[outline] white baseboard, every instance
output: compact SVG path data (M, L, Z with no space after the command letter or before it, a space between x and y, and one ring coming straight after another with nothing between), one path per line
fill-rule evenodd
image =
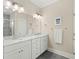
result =
M65 57L71 59L75 59L73 54L70 54L66 52L61 51L54 49L48 48L48 51L52 52Z

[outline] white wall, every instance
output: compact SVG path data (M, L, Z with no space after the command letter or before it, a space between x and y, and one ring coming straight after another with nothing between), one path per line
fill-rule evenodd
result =
M42 24L42 32L50 33L49 34L49 48L54 49L61 51L67 52L72 54L73 50L73 44L72 46L73 42L73 0L59 0L59 1L53 4L49 5L49 6L42 9L43 11L42 10L43 14L43 19L44 17ZM63 44L56 44L53 37L54 36L53 32L54 34L55 26L54 21L57 16L58 16L62 17L63 21L62 22L62 28L64 32L63 37Z

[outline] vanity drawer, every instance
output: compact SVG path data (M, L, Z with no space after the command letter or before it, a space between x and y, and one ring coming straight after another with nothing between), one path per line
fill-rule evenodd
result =
M25 41L17 43L7 46L4 47L4 53L10 52L15 50L18 49L19 49L24 46L29 42L27 41L23 42Z

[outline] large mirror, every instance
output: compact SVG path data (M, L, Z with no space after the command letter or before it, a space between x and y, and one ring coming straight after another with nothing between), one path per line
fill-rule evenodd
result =
M28 35L28 30L27 26L28 24L27 19L28 19L26 15L24 14L20 14L16 12L17 13L13 13L9 14L11 13L5 13L4 11L3 17L4 15L3 19L4 17L3 22L3 35L4 37L8 36L12 36L16 37L21 36Z
M28 34L28 29L27 26L28 28L27 23L28 25L27 19L28 19L25 13L24 12L24 7L21 5L19 3L7 0L4 0L3 4L4 2L3 9L3 36L6 37L16 37L23 36Z
M14 17L13 14L14 13L10 10L4 8L3 11L3 36L6 37L8 36L12 36L14 31L13 29L14 23L13 25L14 22L12 18Z
M27 27L28 23L28 19L27 15L23 13L13 12L9 10L4 8L3 17L3 36L6 37L16 37L21 36L28 35L28 27L27 29L28 25Z
M7 8L5 6L7 5L4 5L3 8L3 17L4 15L3 20L3 36L6 37L10 37L15 38L19 37L23 36L21 37L26 36L36 34L41 32L41 24L39 23L41 23L39 19L37 19L33 18L33 15L26 14L26 13L22 11L24 11L23 7L20 7L19 11L15 11L16 7L15 9L9 8L11 7ZM11 2L13 6L13 7L16 6L17 6L17 4L12 2ZM7 0L8 3L10 3L10 1ZM5 3L4 2L4 4L5 4ZM21 10L20 11L20 9L21 9ZM22 12L24 13L21 13Z
M3 35L4 37L9 36L7 37L11 36L15 38L23 36L26 36L35 34L40 33L40 21L36 19L35 19L30 15L22 13L12 12L6 12L8 13L4 12L3 17L4 15L3 19L4 17L3 22L4 22L3 25Z
M11 18L10 14L8 14L4 13L3 16L3 36L12 36L12 31L11 24L11 20L10 16Z

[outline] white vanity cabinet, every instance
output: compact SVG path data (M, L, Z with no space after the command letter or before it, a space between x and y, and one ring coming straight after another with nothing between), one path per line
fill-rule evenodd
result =
M40 56L44 51L46 51L48 47L48 35L39 35L39 36L33 36L33 37L31 37L29 39L28 38L24 38L24 40L19 40L19 42L17 40L15 41L16 43L13 44L9 44L8 46L4 46L4 59L36 59L37 57ZM14 40L12 40L13 42ZM17 42L16 41L17 41Z
M31 41L28 41L24 42L20 42L16 44L5 47L4 48L4 59L31 59Z
M41 38L41 49L40 47L41 51L41 54L46 50L48 49L48 36L44 36L42 37Z

